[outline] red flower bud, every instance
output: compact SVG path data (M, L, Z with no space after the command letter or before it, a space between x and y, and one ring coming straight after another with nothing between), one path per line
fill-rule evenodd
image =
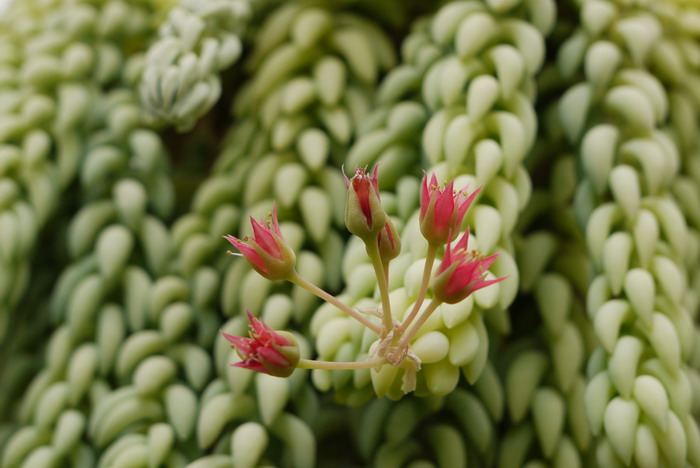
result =
M371 177L366 173L366 169L357 168L354 176L350 180L344 175L347 188L347 199L345 215L346 226L350 232L366 241L374 241L379 233L385 226L387 217L381 205L379 194L377 174L377 166L375 166Z

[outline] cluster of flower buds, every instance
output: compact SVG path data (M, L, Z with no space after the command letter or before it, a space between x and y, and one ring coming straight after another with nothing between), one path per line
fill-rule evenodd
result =
M251 218L254 237L239 239L232 236L225 236L258 273L270 280L287 280L304 288L346 312L376 333L379 337L372 347L367 362L331 362L302 359L293 336L287 332L276 332L248 313L251 324L251 338L236 337L224 334L243 360L233 365L282 377L290 375L295 368L341 369L380 368L385 365L403 366L407 371L403 386L407 392L415 386L415 372L420 369L420 361L410 350L410 343L433 311L443 303L452 304L462 301L475 291L500 281L505 278L486 279L487 270L496 259L498 254L485 257L475 251L468 251L469 228L455 244L460 232L464 216L481 189L470 192L454 190L454 180L441 188L435 175L423 177L420 201L420 231L429 244L419 295L410 313L399 323L392 317L388 286L389 262L400 254L401 244L399 234L381 205L376 165L371 175L364 168L357 168L352 178L345 177L347 192L345 222L348 230L363 241L368 255L374 267L382 304L376 314L382 318L381 326L366 316L299 276L295 269L296 255L285 241L280 230L275 206L266 222L259 222ZM433 265L439 250L444 247L444 253L437 271L433 274ZM421 307L428 294L429 286L431 300L425 308Z

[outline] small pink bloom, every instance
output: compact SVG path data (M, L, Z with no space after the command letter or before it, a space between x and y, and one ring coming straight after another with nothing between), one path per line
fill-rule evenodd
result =
M367 173L365 168L356 168L355 174L350 180L343 174L348 191L345 216L346 224L350 232L364 239L370 237L374 238L385 225L386 221L386 215L381 205L378 184L378 168L375 164L371 177Z
M250 217L254 235L252 239L246 236L242 240L230 235L224 236L249 262L261 275L271 280L286 279L295 267L296 258L294 252L284 240L277 219L276 207L274 204L269 220L265 223L256 221L254 218Z
M247 311L248 318L250 322L249 338L235 336L221 332L224 337L230 342L243 361L231 365L241 367L279 377L288 377L296 367L300 357L298 344L291 333L283 331L276 332Z
M505 277L489 280L484 280L487 270L496 259L499 254L495 254L485 258L476 251L467 251L469 230L467 230L454 248L448 243L446 247L445 254L433 280L432 287L434 297L443 302L451 304L460 302L474 292L489 285L502 281Z
M474 199L481 189L481 187L469 194L464 191L454 191L454 181L450 181L448 185L442 190L438 187L437 177L433 173L429 182L427 174L424 174L421 193L420 227L423 234L430 244L445 244L453 241L457 234L451 237L449 233L458 233L464 216Z

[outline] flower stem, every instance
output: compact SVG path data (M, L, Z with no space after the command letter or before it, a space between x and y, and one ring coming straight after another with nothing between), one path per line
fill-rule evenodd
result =
M393 327L393 321L389 296L387 277L382 259L378 247L376 240L374 241L365 242L366 250L373 265L381 298L382 308L382 317L384 328L381 336L385 337Z
M428 318L443 302L433 299L426 307L411 328L407 334L402 337L397 348L393 355L399 354L406 348Z
M325 291L302 277L294 271L288 280L329 303L342 310L378 335L380 334L381 330L379 326L372 322L364 316L341 301L331 294Z
M429 283L431 277L432 269L436 256L438 245L436 244L429 244L425 261L422 280L418 296L411 311L407 317L398 328L398 334L402 333L407 329L418 313L425 299Z
M342 370L348 370L365 369L379 367L387 362L385 358L376 358L371 360L354 362L339 362L315 360L303 359L302 357L298 362L296 367L306 369Z
M389 261L383 259L382 262L382 268L384 272L386 282L389 283Z

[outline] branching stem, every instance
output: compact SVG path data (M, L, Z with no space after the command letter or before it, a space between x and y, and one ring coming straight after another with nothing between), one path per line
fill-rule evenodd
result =
M365 243L367 252L374 268L380 294L382 307L382 317L384 328L380 336L383 338L392 330L393 326L393 318L392 318L387 279L388 275L385 271L384 264L381 258L378 247L377 242L369 241Z
M410 313L398 328L398 335L402 334L410 325L418 313L425 299L431 276L433 266L436 256L438 246L433 244L429 244L424 266L423 275L421 284L418 296Z

